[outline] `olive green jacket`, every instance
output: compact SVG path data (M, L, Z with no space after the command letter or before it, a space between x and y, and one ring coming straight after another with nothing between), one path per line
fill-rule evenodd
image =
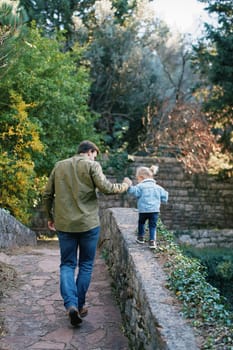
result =
M121 184L115 183L114 184L107 180L99 163L91 160L87 156L76 155L70 158L60 161L56 163L52 171L43 195L43 199L48 220L54 221L56 231L73 232L84 232L93 228L99 226L99 219L96 189L105 194L123 193L129 188L128 184L124 183Z

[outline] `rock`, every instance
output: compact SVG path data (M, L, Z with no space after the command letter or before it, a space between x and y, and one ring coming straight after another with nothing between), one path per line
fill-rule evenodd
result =
M13 248L23 246L35 246L37 243L36 236L35 232L28 228L18 221L4 209L0 209L0 248Z

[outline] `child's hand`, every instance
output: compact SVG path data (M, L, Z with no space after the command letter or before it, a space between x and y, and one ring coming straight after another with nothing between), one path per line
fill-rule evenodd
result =
M132 181L127 177L126 176L123 180L123 183L127 183L129 187L132 185Z

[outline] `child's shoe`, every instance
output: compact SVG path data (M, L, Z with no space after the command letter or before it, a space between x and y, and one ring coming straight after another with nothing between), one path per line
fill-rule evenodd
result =
M136 240L136 242L140 244L144 244L145 242L144 237L140 236L138 236Z
M158 247L157 246L154 240L150 240L149 243L149 247L150 249L154 249Z

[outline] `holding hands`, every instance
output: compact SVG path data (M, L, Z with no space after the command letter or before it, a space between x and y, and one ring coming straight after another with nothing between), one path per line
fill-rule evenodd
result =
M129 188L132 184L132 181L127 177L126 176L123 180L123 184L124 183L128 184Z

